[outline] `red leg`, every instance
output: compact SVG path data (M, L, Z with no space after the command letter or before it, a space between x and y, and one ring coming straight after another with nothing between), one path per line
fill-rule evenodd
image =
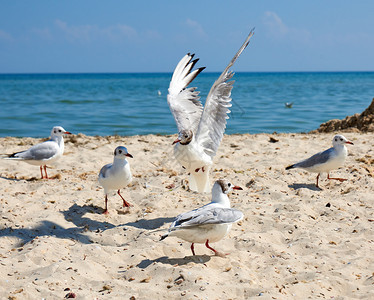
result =
M318 181L320 174L321 173L318 173L316 181L316 187L319 188Z
M194 243L192 243L191 246L191 250L193 255L195 256L194 245Z
M120 196L123 201L123 207L130 207L131 206L130 203L129 203L124 199L120 193L120 188L117 192L119 196Z
M224 257L228 254L221 253L216 250L209 245L209 240L207 240L205 244L207 248L213 251L214 252L216 256Z
M44 178L48 179L47 171L47 167L48 166L44 165L44 169L46 177Z
M217 251L211 247L208 243L209 243L209 240L207 240L205 244L207 248L211 250L212 250L216 255Z
M329 177L329 172L327 178L331 180L333 179L334 180L340 180L338 181L343 182L347 180L348 179L340 178L333 178Z
M42 166L40 166L41 178L42 180L44 178L43 175L42 169L43 171Z
M103 214L107 214L105 215L109 214L108 207L107 209L107 205L108 199L106 194L105 196L105 209L103 213Z

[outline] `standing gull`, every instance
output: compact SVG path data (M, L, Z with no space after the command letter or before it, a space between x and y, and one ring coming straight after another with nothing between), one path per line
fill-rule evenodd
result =
M128 152L126 147L122 146L118 146L114 152L114 158L113 163L103 166L100 171L99 175L98 180L100 184L104 189L105 197L105 207L104 214L109 214L107 205L108 199L107 195L110 190L117 190L118 195L120 196L123 201L123 207L130 207L130 204L124 199L120 193L120 189L128 185L132 180L132 176L129 163L126 158L127 157L133 158L133 156Z
M11 154L6 157L6 159L18 160L23 161L30 164L40 166L41 178L44 179L44 178L48 179L47 170L47 164L52 164L62 156L64 151L64 141L63 134L72 134L60 126L54 126L51 132L51 135L49 140L39 144L33 146L27 150ZM45 178L43 175L43 168L44 166Z
M192 254L195 255L194 247L194 243L205 243L206 247L213 251L216 255L221 256L225 255L212 248L209 244L221 240L229 231L231 229L232 223L240 221L243 217L243 213L236 209L230 208L230 201L227 194L233 189L240 190L243 188L235 186L226 180L222 179L216 181L212 189L212 199L211 203L194 210L178 215L170 227L167 233L162 236L160 240L162 240L169 236L175 236L191 243Z
M329 171L340 168L344 163L348 152L345 144L349 144L353 145L353 143L348 140L342 135L335 135L332 141L333 147L330 148L322 152L320 152L306 159L285 168L287 170L294 168L301 168L309 172L318 173L316 181L316 187L319 188L318 181L320 173L327 172L327 178L330 179L338 180L342 182L348 179L340 178L333 178L329 176Z
M209 173L213 158L216 153L222 139L226 126L226 119L228 119L229 107L231 107L231 92L234 81L228 81L233 77L234 73L229 70L249 43L250 38L254 35L252 30L241 47L220 76L213 84L207 97L204 108L200 101L199 93L195 87L186 88L193 81L204 68L204 67L192 70L199 59L192 60L195 54L187 54L180 61L176 67L169 86L167 100L171 111L175 119L178 130L178 137L174 142L174 155L176 159L190 174L189 186L191 190L195 191L208 193L210 191L209 178Z

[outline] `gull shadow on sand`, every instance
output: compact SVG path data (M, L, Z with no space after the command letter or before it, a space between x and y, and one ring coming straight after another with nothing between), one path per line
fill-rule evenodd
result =
M314 184L297 183L292 184L287 186L292 189L297 190L301 188L305 188L316 191L321 191L322 189L318 187Z
M21 247L31 241L38 237L47 236L54 236L58 238L65 239L70 239L78 241L85 244L89 244L92 243L88 237L82 234L83 228L78 228L76 227L67 229L53 222L44 220L37 226L33 228L25 229L27 228L16 228L8 227L0 230L0 237L8 236L9 237L15 237L20 241L14 245L15 248Z
M0 229L0 237L8 236L9 237L15 237L20 241L15 244L15 247L20 247L24 245L38 237L45 236L53 236L62 239L69 239L77 241L83 244L91 244L94 242L84 232L91 231L102 232L108 229L114 228L116 226L108 222L104 222L92 220L88 217L84 217L85 214L92 213L96 213L93 211L101 209L90 206L81 206L74 204L67 210L62 212L66 221L74 224L73 228L65 228L54 222L46 220L41 221L36 227L25 229L27 228L17 228L9 227Z
M172 217L168 218L160 217L162 218L148 219L150 220L145 219L141 219L134 222L130 222L122 225L125 226L131 226L140 229L153 230L157 229L161 227L165 224L167 223L171 223L176 218Z
M99 221L93 220L88 217L85 217L86 214L96 214L103 209L97 206L88 205L80 206L75 203L68 210L61 212L64 216L65 220L72 223L79 228L88 230L92 231L96 231L98 230L102 231L116 227L116 226L108 222L104 221ZM105 217L103 215L103 220Z
M192 262L198 264L204 264L211 260L211 256L207 255L197 255L193 256L187 256L183 258L170 258L166 256L158 258L154 260L144 259L136 266L142 269L146 268L150 265L157 262L159 263L171 265L173 266L178 265L185 265Z

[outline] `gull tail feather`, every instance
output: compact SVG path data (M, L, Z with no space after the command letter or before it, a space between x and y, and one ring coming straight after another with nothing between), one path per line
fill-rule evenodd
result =
M162 235L160 239L160 241L164 240L167 236L168 238L169 233L165 233L167 234Z
M209 193L210 191L209 178L209 169L207 168L203 173L200 169L199 172L191 172L189 179L189 186L191 190L196 191L202 193Z
M16 152L12 154L0 154L0 158L1 157L5 159L19 159L21 158L17 157L17 153L18 154L22 152Z
M290 165L285 168L287 170L295 168L295 167L294 163L293 165Z

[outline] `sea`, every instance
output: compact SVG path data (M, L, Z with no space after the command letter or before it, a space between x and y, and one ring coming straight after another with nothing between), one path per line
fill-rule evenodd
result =
M61 125L69 132L103 136L114 135L127 136L153 134L167 135L177 133L177 129L166 100L171 73L101 73L99 74L0 74L0 136L29 137L48 137L53 126ZM318 128L320 124L331 119L342 119L349 115L360 113L369 106L374 96L374 72L238 72L233 76L235 81L232 92L232 105L225 134L250 133L295 133L308 132ZM220 74L203 72L189 85L198 87L203 105L212 85ZM292 103L292 107L287 107L285 103Z

